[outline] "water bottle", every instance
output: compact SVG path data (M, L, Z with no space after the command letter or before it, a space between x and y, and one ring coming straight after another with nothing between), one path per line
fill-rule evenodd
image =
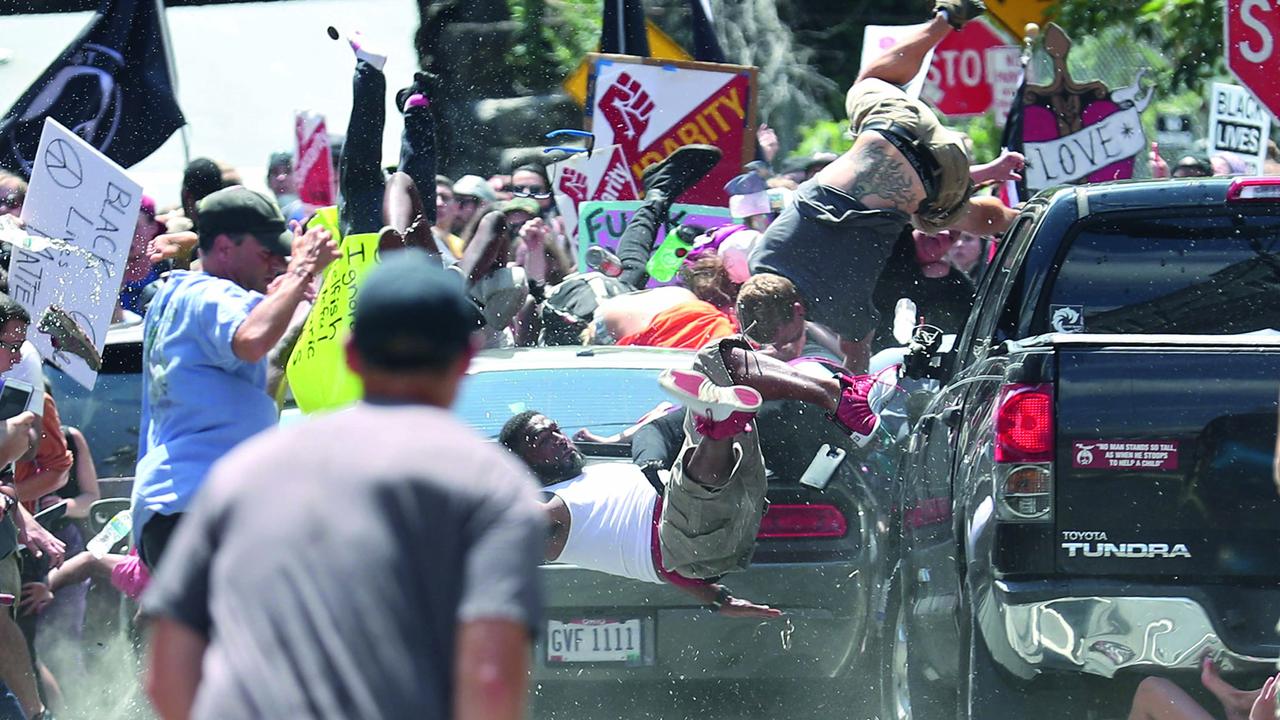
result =
M86 549L94 558L102 559L116 544L129 535L132 528L132 517L130 509L124 509L115 515L100 532L87 543Z
M693 247L693 242L696 236L696 231L690 226L681 226L669 232L663 242L650 257L646 267L647 272L652 278L661 282L668 282L676 275L687 256Z
M586 250L586 266L610 277L617 277L621 275L623 269L619 258L613 253L600 245L593 245Z
M892 333L895 340L902 345L906 345L910 342L916 322L917 306L910 298L899 298L895 306Z

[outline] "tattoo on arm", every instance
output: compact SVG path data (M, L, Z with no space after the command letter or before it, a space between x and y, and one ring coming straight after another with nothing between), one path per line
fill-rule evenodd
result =
M283 390L286 377L286 365L299 339L305 326L305 313L300 321L296 321L289 327L279 343L272 350L269 355L267 393L276 400L278 408L283 406L284 398Z
M872 143L863 150L861 165L850 194L859 199L866 196L875 196L893 203L900 209L909 212L914 209L916 199L912 191L912 180L908 168L904 162L890 155L886 143Z

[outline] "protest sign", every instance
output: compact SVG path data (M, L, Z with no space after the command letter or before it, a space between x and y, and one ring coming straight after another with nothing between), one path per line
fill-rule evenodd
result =
M864 27L864 33L860 68L864 69L874 60L887 53L906 37L926 27L927 23L913 25L891 26L868 25ZM932 47L926 55L920 71L904 88L905 92L914 99L920 97L928 73L930 69L934 52Z
M1209 127L1208 150L1211 156L1220 152L1236 153L1249 167L1249 174L1261 174L1267 151L1267 140L1270 135L1271 115L1253 96L1245 87L1223 83L1213 82L1211 91L1209 107Z
M34 162L22 218L30 235L63 240L37 252L14 248L9 268L10 295L30 313L32 320L28 337L44 358L64 370L73 379L91 391L98 375L81 357L54 349L50 336L38 331L40 318L50 307L59 307L78 326L101 355L117 300L141 205L141 188L122 168L54 120L46 119Z
M566 160L553 164L549 168L557 206L571 235L576 236L578 221L578 205L588 201L619 201L634 200L640 197L639 187L628 166L620 144L607 147L597 147L590 155L578 153Z
M370 233L350 236L340 239L340 256L326 268L321 288L286 367L286 375L293 395L299 408L305 413L339 409L360 399L362 388L359 378L346 366L345 344L352 322L358 288L364 276L377 262L378 234ZM329 207L320 209L312 222L326 227L335 238L339 237L337 207Z
M589 269L586 264L586 252L593 245L598 245L616 254L620 238L632 216L644 203L635 201L615 201L611 202L589 201L579 206L578 249L578 270L584 272ZM671 207L669 218L675 225L692 225L709 228L732 223L728 208L698 205L676 204ZM658 228L655 250L660 247L668 232L668 227L664 225ZM650 279L649 287L674 284L676 280L664 283Z
M300 200L308 205L327 206L336 203L336 182L329 139L324 116L310 111L296 113L295 121L296 141L296 160L294 172Z
M1025 87L1019 99L1022 103L1022 148L1027 160L1025 176L1027 189L1038 190L1055 184L1080 181L1102 182L1133 177L1134 156L1147 148L1140 116L1152 99L1153 88L1140 97L1142 70L1131 86L1111 91L1100 81L1077 83L1070 75L1066 63L1072 42L1056 24L1050 24L1045 34L1045 48L1053 61L1054 71L1050 84Z
M995 108L999 100L1005 100L1005 115L1021 77L1020 48L1008 45L1007 41L981 20L967 23L962 31L950 33L936 48L926 76L926 94L939 112L950 117L981 115ZM997 98L997 93L1004 93L1002 98Z
M742 171L743 165L754 158L756 121L756 68L740 66L611 55L591 54L591 83L585 115L598 147L618 145L637 188L644 168L667 157L680 146L691 144L712 144L724 151L722 159L702 180L681 196L687 202L727 206L728 196L722 187Z

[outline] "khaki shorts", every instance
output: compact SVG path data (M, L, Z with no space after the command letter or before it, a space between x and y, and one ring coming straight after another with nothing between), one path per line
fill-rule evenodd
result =
M0 560L0 594L9 594L19 598L21 593L21 576L17 551L13 552ZM8 607L0 606L0 611L15 616L16 601L14 606Z
M755 548L757 535L766 506L766 489L765 469L757 432L739 434L734 445L735 466L726 485L717 489L707 488L686 475L682 467L700 439L693 426L693 419L686 412L685 423L686 439L668 481L659 527L659 537L663 563L666 569L688 578L707 579L747 569ZM694 367L718 385L733 385L732 379L723 361L720 340L712 343L699 352Z

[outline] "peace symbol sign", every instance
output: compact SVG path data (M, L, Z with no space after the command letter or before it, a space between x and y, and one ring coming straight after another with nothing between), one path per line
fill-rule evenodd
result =
M64 189L75 189L83 183L83 170L81 162L72 145L62 139L53 139L45 149L44 158L46 170L53 181Z

